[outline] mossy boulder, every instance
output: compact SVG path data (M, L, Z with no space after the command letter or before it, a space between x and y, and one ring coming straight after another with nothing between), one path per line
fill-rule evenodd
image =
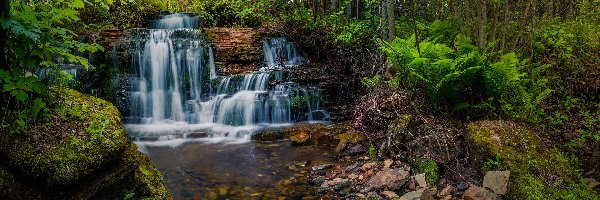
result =
M470 149L473 162L482 169L494 170L485 165L491 162L500 162L496 168L510 171L511 175L508 194L510 199L599 199L597 194L586 186L576 170L572 165L570 159L550 144L543 143L539 134L517 123L500 120L496 121L481 121L468 124L468 136L472 144Z
M115 188L135 190L148 197L160 197L157 199L167 199L171 198L160 175L149 160L138 152L134 144L127 140L119 111L109 102L82 94L74 90L55 87L51 87L48 108L41 119L26 127L26 132L10 134L0 134L0 157L3 161L0 166L0 197L12 199L20 199L26 197L30 199L90 199L108 188L119 185ZM109 191L121 198L120 194Z

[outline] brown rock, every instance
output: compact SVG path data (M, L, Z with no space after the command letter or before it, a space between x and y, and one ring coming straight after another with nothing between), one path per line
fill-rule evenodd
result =
M401 188L405 184L409 178L409 172L402 169L388 169L390 170L385 170L377 173L368 181L367 185L370 190L384 189L388 189L395 190Z
M395 192L389 191L386 190L386 191L381 192L380 194L384 197L391 199L397 198L399 197Z
M450 185L446 186L444 189L443 188L440 192L438 196L441 197L448 196L454 191L454 187Z
M484 177L483 186L490 189L497 194L502 195L507 194L508 190L509 176L510 178L510 171L488 171Z
M390 159L386 159L384 162L384 169L390 169L390 168L393 163L394 162Z
M500 198L494 193L482 187L472 186L465 191L463 198L466 200L499 200Z
M434 198L429 189L425 188L422 189L404 194L401 198L400 196L400 200L434 200Z
M415 174L414 179L419 187L423 188L427 188L427 184L425 174L423 173L421 174L416 175Z

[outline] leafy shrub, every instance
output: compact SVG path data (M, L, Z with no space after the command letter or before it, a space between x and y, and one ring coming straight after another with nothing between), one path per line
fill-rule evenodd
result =
M375 88L378 84L380 80L380 76L381 75L377 74L375 76L371 78L367 77L363 77L362 81L361 82L363 85L369 89L371 89Z

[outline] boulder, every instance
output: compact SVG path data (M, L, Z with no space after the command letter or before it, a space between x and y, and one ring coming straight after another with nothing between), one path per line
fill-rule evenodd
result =
M388 190L381 192L380 194L384 197L390 199L398 198L399 197L396 193L392 191L386 191Z
M465 191L463 198L466 200L500 200L500 198L494 193L482 187L472 186Z
M381 171L374 175L367 183L367 185L370 190L387 189L395 190L399 189L406 183L409 178L409 172L403 169L395 168L397 169L392 169Z
M490 189L497 194L502 195L507 194L508 190L508 186L510 174L510 171L490 171L486 173L484 177L483 186Z

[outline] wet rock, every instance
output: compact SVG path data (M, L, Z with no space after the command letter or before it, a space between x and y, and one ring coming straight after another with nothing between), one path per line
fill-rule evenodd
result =
M367 149L361 144L352 144L354 145L350 145L346 151L346 154L353 156L357 155L361 155L365 153L366 153Z
M310 142L310 136L307 132L303 131L297 131L299 132L292 133L292 135L290 137L291 140L293 145L297 145L301 146L304 145L308 145Z
M404 194L401 198L400 196L400 200L434 200L430 190L425 188L422 189Z
M393 160L389 159L386 159L384 162L384 169L390 169L391 165L393 164Z
M376 174L369 180L367 184L369 189L372 190L382 189L387 188L387 189L396 190L402 187L406 183L409 178L409 171L402 169L392 169L388 170L381 171Z
M509 179L510 175L510 171L488 171L484 177L483 186L490 189L497 194L502 195L507 194Z
M417 184L417 186L421 187L422 188L426 188L427 186L426 178L424 173L420 173L422 174L415 175L414 178L414 179Z
M297 161L299 162L294 162L294 165L298 167L304 167L308 166L311 162L309 161Z
M367 194L367 198L370 199L383 199L380 195L375 192L370 192Z
M325 177L321 176L320 176L318 177L317 177L311 180L310 182L315 185L321 185L326 181Z
M313 171L328 169L333 167L335 165L329 164L320 164L322 165L314 166L312 168Z
M385 190L387 191L384 191L380 193L382 196L387 198L390 199L398 198L399 197L395 192L389 191Z
M499 200L500 198L494 193L482 187L472 186L465 191L463 198L466 200Z
M589 188L594 189L599 186L600 186L600 182L597 181L593 178L587 178L585 179L584 179L586 183L587 183Z

